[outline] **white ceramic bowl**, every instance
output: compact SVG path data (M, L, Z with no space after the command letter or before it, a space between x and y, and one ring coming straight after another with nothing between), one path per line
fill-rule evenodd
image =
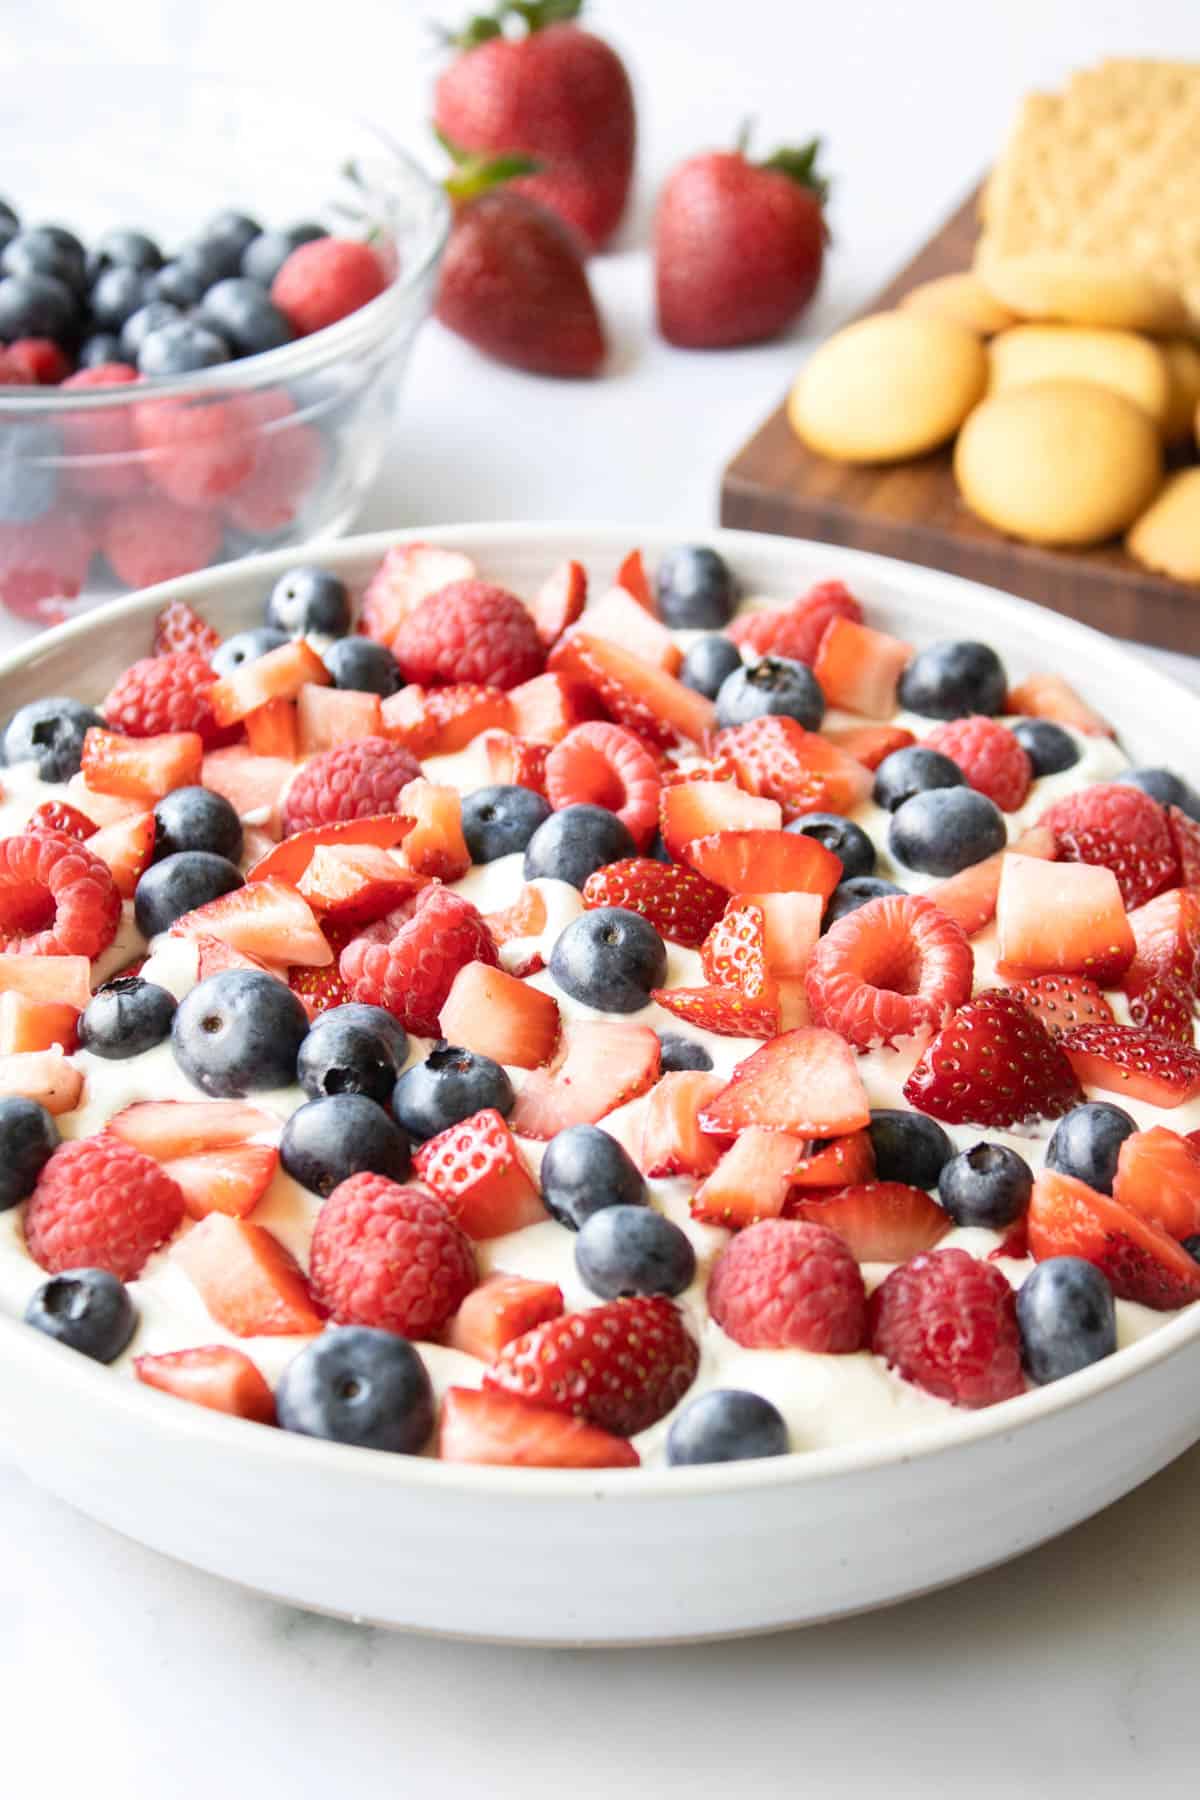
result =
M922 1592L1010 1558L1097 1512L1163 1467L1200 1437L1200 1303L1131 1347L1071 1378L979 1413L955 1413L903 1440L709 1468L594 1473L473 1469L325 1444L206 1412L118 1377L8 1318L0 1318L0 1427L29 1476L99 1519L156 1549L294 1603L397 1626L510 1641L580 1644L682 1640L815 1622ZM790 596L817 579L841 575L867 603L872 621L918 642L952 633L990 640L1017 678L1037 667L1060 669L1119 726L1130 755L1192 771L1196 698L1095 633L1026 603L941 573L831 547L738 532L700 532L723 552L748 590ZM297 559L294 550L256 559L126 599L43 637L0 665L4 713L47 691L95 698L150 641L152 617L168 596L188 597L224 632L256 623L271 579ZM603 580L635 541L654 559L677 535L625 527L484 525L438 530L437 541L464 547L488 575L527 593L561 556L577 555ZM409 532L321 545L313 556L360 584L389 545Z

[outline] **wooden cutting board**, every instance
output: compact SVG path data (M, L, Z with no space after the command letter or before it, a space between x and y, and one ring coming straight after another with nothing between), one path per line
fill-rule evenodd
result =
M869 467L840 464L810 452L792 432L781 404L727 466L722 481L720 515L723 525L824 541L884 554L953 572L1032 600L1114 635L1200 655L1200 589L1141 569L1118 544L1087 551L1048 550L1009 540L970 514L957 496L949 448L905 464ZM864 312L886 310L917 283L970 266L977 234L977 188Z

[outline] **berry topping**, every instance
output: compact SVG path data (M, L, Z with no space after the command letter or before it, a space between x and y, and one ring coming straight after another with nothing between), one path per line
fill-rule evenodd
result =
M938 641L920 650L899 679L898 700L903 709L936 719L954 720L973 715L995 716L1005 710L1007 682L1003 666L992 647L977 641Z
M1005 812L1017 811L1025 802L1033 776L1032 764L1028 754L1012 732L992 718L981 715L973 715L939 725L924 738L924 746L945 756L957 765L972 788L985 795Z
M739 648L724 634L714 633L695 640L685 653L677 672L679 680L686 686L710 699L715 699L725 679L742 664Z
M544 877L560 880L582 889L591 875L612 863L625 862L636 857L637 847L628 827L613 812L587 802L568 806L552 814L535 831L526 849L524 871L526 881Z
M680 739L701 743L714 721L713 703L635 652L576 627L557 644L548 659L551 671L593 690L616 720L654 744L668 746Z
M279 1148L281 1165L294 1180L311 1192L326 1196L357 1173L370 1172L402 1182L410 1170L409 1145L389 1114L374 1101L358 1093L341 1093L308 1101L293 1112L283 1127Z
M408 1037L396 1019L382 1008L351 1004L325 1010L316 1020L301 1044L296 1073L298 1082L311 1100L346 1093L364 1095L382 1105L388 1104L408 1051Z
M575 1232L599 1209L615 1206L631 1207L644 1204L644 1188L641 1175L622 1144L595 1124L583 1123L560 1130L547 1145L540 1168L542 1196L547 1211L562 1225ZM653 1090L656 1096L661 1084Z
M1089 1101L1074 1108L1061 1119L1050 1138L1046 1154L1046 1168L1071 1176L1102 1193L1112 1194L1121 1145L1137 1128L1132 1116L1119 1107L1107 1102Z
M942 1170L938 1189L941 1206L959 1226L975 1226L1001 1231L1013 1224L1025 1212L1032 1189L1033 1174L1023 1158L1006 1146L981 1142L951 1159Z
M70 698L49 697L29 702L15 712L4 730L3 741L4 761L11 766L33 761L39 779L48 782L63 782L79 771L86 733L89 729L104 724L98 713Z
M551 803L539 793L522 784L478 788L463 798L461 810L462 832L473 863L483 864L511 854L524 852L535 831L551 815Z
M805 985L812 1022L836 1031L861 1050L892 1042L928 1026L938 1030L971 993L974 958L962 929L927 898L908 895L874 900L838 922L818 942L809 964Z
M489 1108L476 1112L423 1144L414 1155L414 1166L421 1179L443 1200L467 1235L476 1241L503 1235L543 1221L546 1216L536 1184L522 1160L517 1143L499 1111Z
M469 901L444 889L429 886L418 895L414 911L386 941L364 937L352 940L341 953L340 972L354 1002L381 1006L395 1015L408 1030L422 1036L438 1036L438 1018L458 971L472 960L496 966L497 950L481 914Z
M531 1071L523 1083L510 1119L514 1130L522 1137L545 1140L572 1125L596 1123L617 1107L647 1091L659 1077L660 1040L649 1026L606 1019L574 1021L564 1027L558 1052L551 1067Z
M749 664L741 664L726 677L716 697L716 724L722 728L735 728L758 718L772 716L791 718L806 730L815 732L822 722L825 706L824 697L813 673L803 662L769 655Z
M1104 866L1116 875L1125 907L1135 909L1178 881L1179 863L1164 809L1137 787L1116 782L1089 786L1056 802L1042 814L1039 823L1053 831L1059 859Z
M507 1065L530 1069L548 1063L555 1049L560 1031L559 1007L554 997L501 969L473 961L459 970L438 1019L443 1038Z
M737 1389L712 1389L686 1404L672 1422L667 1439L667 1464L678 1466L747 1460L786 1454L790 1447L786 1422L776 1406L758 1394Z
M1039 1385L1068 1376L1115 1352L1118 1343L1113 1291L1102 1271L1079 1257L1055 1256L1039 1263L1026 1278L1017 1293L1017 1316L1022 1342L1023 1361L1030 1379Z
M549 965L553 978L568 996L600 1012L629 1013L641 1011L649 1003L651 992L665 980L668 954L658 931L640 914L612 906L584 912L564 929L554 948Z
M550 751L545 764L546 795L555 811L580 802L609 809L625 824L639 849L644 849L657 826L660 785L657 763L632 733L617 725L595 720L576 726Z
M186 601L175 600L168 603L157 616L155 624L153 652L156 656L174 653L192 653L209 660L221 641L219 633L193 610Z
M832 1031L804 1026L778 1037L738 1064L729 1083L699 1115L702 1129L719 1136L732 1136L751 1125L808 1138L837 1136L868 1125L870 1114L854 1055L847 1043Z
M760 997L752 999L740 990L714 985L694 988L656 989L649 996L655 1003L676 1017L700 1030L721 1036L771 1038L778 1033L781 1024L778 993L772 984Z
M519 1467L588 1468L635 1467L639 1462L638 1452L622 1437L606 1432L582 1420L498 1391L450 1387L443 1397L437 1452L441 1460L456 1463Z
M207 748L221 742L226 735L213 716L210 694L217 678L206 658L194 652L179 651L154 655L131 664L111 690L103 706L104 717L113 730L132 738L149 737L172 732L198 731Z
M402 811L400 796L407 784L420 776L420 767L410 752L385 738L369 736L316 755L299 771L288 790L284 807L284 828L287 836L312 827Z
M444 1202L420 1188L402 1186L380 1174L359 1173L335 1188L319 1212L312 1239L310 1273L313 1292L337 1323L369 1326L417 1338L430 1337L445 1325L477 1281L475 1262L470 1242Z
M401 619L388 641L406 680L427 686L469 681L508 690L539 674L546 658L531 615L521 600L504 589L480 580L454 581L420 602Z
M123 1060L140 1054L169 1036L176 1005L174 996L163 988L138 976L116 978L97 990L79 1020L79 1041L82 1048L106 1060Z
M723 911L727 900L726 892L684 865L661 863L644 857L616 861L591 873L583 885L584 908L618 908L638 913L664 938L694 949L700 946Z
M1005 1276L993 1266L979 1261L960 1249L921 1254L892 1272L870 1298L869 1311L870 1347L904 1378L930 1393L963 1407L978 1408L1011 1398L1024 1390L1015 1296Z
M150 1387L198 1405L233 1416L272 1426L276 1420L274 1395L261 1372L244 1353L229 1345L207 1345L164 1354L139 1356L133 1360L136 1378Z
M148 1256L172 1235L183 1218L183 1194L172 1178L152 1159L108 1131L59 1146L45 1164L25 1208L23 1227L28 1251L40 1266L54 1273L85 1268L104 1269L126 1282L139 1275Z
M1113 1198L1181 1242L1200 1232L1200 1148L1166 1127L1157 1126L1130 1134L1121 1144L1113 1190Z
M1117 1298L1131 1300L1156 1310L1173 1310L1200 1298L1200 1267L1182 1246L1148 1219L1108 1195L1097 1192L1078 1179L1054 1170L1045 1170L1036 1178L1028 1218L1029 1250L1038 1262L1062 1256L1077 1256L1103 1272Z
M1054 975L1034 976L1012 983L1011 990L1043 1025L1051 1036L1056 1038L1080 1025L1113 1022L1114 1014L1095 981L1084 975ZM1189 1042L1190 1038L1190 1013L1189 1009Z
M56 831L78 842L85 842L97 832L97 825L93 820L65 801L52 800L43 802L34 809L27 822L26 832Z
M48 956L79 956L94 959L113 942L121 916L121 897L108 867L85 846L55 832L32 831L0 842L0 943L6 952Z
M1014 994L991 989L963 1005L927 1047L904 1085L904 1098L917 1109L947 1122L1001 1127L1061 1116L1082 1099L1078 1080L1060 1042L1054 1041Z
M1200 1094L1200 1052L1189 1046L1156 1037L1145 1031L1116 1024L1077 1027L1059 1040L1079 1080L1089 1086L1170 1110Z
M723 558L709 546L683 545L665 553L660 559L655 574L655 596L660 616L672 628L719 630L728 623L735 599L734 579Z
M515 1098L512 1084L504 1068L487 1055L444 1042L435 1047L424 1061L415 1063L402 1074L394 1087L392 1106L395 1116L410 1138L418 1141L431 1138L482 1109L491 1109L505 1116L512 1110Z
M942 787L920 792L904 802L893 815L888 832L888 846L893 856L907 867L935 876L950 877L1002 850L1007 840L1003 817L992 800L968 787Z
M728 634L735 643L760 655L772 654L813 665L829 621L839 617L862 623L862 607L841 581L833 580L818 584L805 596L788 608L765 608L744 613L732 622Z
M1027 754L1034 779L1063 772L1079 763L1080 752L1072 735L1061 726L1046 720L1032 718L1019 721L1012 726L1012 736Z
M945 1211L922 1190L896 1181L870 1181L806 1198L800 1190L788 1203L787 1216L829 1229L842 1239L858 1262L900 1262L934 1246L953 1226Z
M325 1440L403 1454L417 1454L425 1447L433 1431L435 1406L429 1375L415 1347L391 1331L354 1326L321 1335L286 1367L275 1394L278 1422L284 1429Z
M25 1311L23 1321L55 1340L101 1363L110 1363L126 1348L137 1326L137 1313L124 1282L104 1268L78 1268L55 1276L36 1290Z
M249 1092L289 1086L294 1080L299 1047L308 1028L307 1013L287 985L272 975L252 969L232 968L200 981L177 1007L172 1027L172 1049L180 1068L197 1087L211 1096L241 1096Z
M575 1261L579 1276L590 1291L604 1299L660 1293L676 1297L689 1286L695 1274L696 1260L692 1245L681 1228L648 1205L617 1205L599 1208L581 1225L575 1245Z
M724 730L716 742L721 753L732 760L739 780L752 794L779 802L785 822L819 810L847 814L864 801L871 791L871 776L863 765L827 739L807 729L795 718L774 715L754 718Z
M1125 913L1117 878L1110 869L1081 863L1053 863L1010 852L1002 860L996 910L998 952L1005 968L1031 974L1045 972L1084 974L1101 986L1110 985L1122 975L1134 958L1135 940Z
M749 1349L794 1348L823 1354L852 1353L863 1347L867 1299L860 1270L849 1248L835 1232L803 1221L772 1219L753 1224L737 1235L716 1260L708 1285L708 1304L714 1320L728 1336Z
M871 875L876 865L876 849L869 836L860 826L836 814L818 812L802 816L786 827L789 832L814 839L838 859L842 866L842 880Z

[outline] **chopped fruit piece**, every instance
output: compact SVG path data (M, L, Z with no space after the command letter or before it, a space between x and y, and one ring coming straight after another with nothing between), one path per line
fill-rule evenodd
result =
M323 1323L300 1268L284 1245L266 1227L214 1211L194 1226L171 1250L171 1255L191 1280L214 1321L237 1337L295 1335L319 1332Z
M904 1096L915 1109L942 1121L1000 1127L1059 1117L1081 1101L1082 1093L1063 1048L1013 993L989 989L961 1007L927 1047L904 1085Z
M1027 1221L1029 1251L1038 1262L1057 1256L1078 1256L1102 1270L1116 1296L1158 1310L1174 1310L1200 1298L1200 1266L1174 1239L1136 1211L1071 1176L1045 1168L1035 1180Z
M662 1295L618 1299L552 1320L505 1345L483 1379L484 1391L505 1390L529 1403L586 1419L604 1430L626 1435L647 1429L675 1406L695 1378L700 1354L675 1304Z
M363 737L384 735L380 696L375 694L305 683L300 689L295 705L299 755L308 756ZM252 748L271 754L287 754L285 750L270 750L255 743L250 731L251 721L260 714L251 714L246 723ZM269 706L287 706L289 702L272 701Z
M660 769L660 778L663 788L699 782L716 783L726 787L737 782L737 771L732 759L723 755L692 761L685 766L666 764Z
M524 786L539 794L545 795L545 767L550 746L519 737L505 731L489 731L484 738L483 744L492 784Z
M588 803L609 809L627 826L639 850L649 843L657 824L660 786L657 764L633 734L620 726L598 720L577 725L549 752L545 767L546 796L556 811L577 803Z
M386 916L424 886L424 878L402 868L389 851L371 846L336 844L317 846L298 884L298 891L322 918L323 925L331 920L361 926Z
M791 1179L794 1186L806 1189L840 1187L871 1182L875 1175L875 1155L869 1130L863 1129L818 1145L810 1145L793 1170Z
M300 966L290 967L287 972L288 985L301 1000L311 1020L317 1018L323 1011L349 1003L353 996L336 963L320 969ZM363 928L356 926L341 926L331 923L326 929L326 936L337 959L352 935Z
M661 790L659 820L666 850L674 861L679 861L688 841L726 831L777 830L782 826L782 812L777 802L746 794L732 781L695 780L667 786Z
M205 933L195 934L194 941L197 951L197 981L204 980L209 976L233 968L269 969L269 965L260 958L251 956L237 950L215 937Z
M530 741L550 744L559 742L572 726L595 714L595 708L584 702L584 691L558 673L542 674L507 691L513 710L513 728L517 735Z
M204 759L200 778L205 786L229 800L242 819L252 814L271 814L276 807L284 788L296 772L293 763L284 758L259 756L241 745L210 752Z
M539 640L549 650L572 624L580 618L586 604L588 587L587 570L577 561L570 559L558 565L539 589L532 603L531 609Z
M220 633L201 618L185 601L176 600L171 602L158 613L155 623L153 654L159 656L187 650L209 658L221 641Z
M79 771L71 777L67 785L67 791L73 804L86 814L100 827L139 815L145 811L145 801L96 792L87 786L83 773Z
M399 807L416 821L414 827L402 844L405 861L414 872L445 882L453 882L467 873L471 866L471 858L462 832L460 794L453 787L416 779L403 786L398 798Z
M623 647L576 628L555 647L550 656L551 671L592 688L616 719L652 743L668 747L680 738L701 743L715 721L715 709L711 700L685 687L671 675Z
M1193 1013L1195 998L1192 990L1174 977L1149 975L1131 982L1128 972L1123 985L1128 1002L1130 1021L1137 1028L1148 1031L1157 1036L1190 1046L1194 1043ZM1078 1023L1098 1022L1096 1017L1087 1020L1079 1019ZM1113 1015L1106 1005L1107 1020L1111 1020Z
M1086 974L1102 987L1114 984L1129 966L1135 951L1134 936L1126 917L1117 878L1109 869L1082 862L1048 862L1013 853L1003 856L996 911L998 955L1004 965L1028 973Z
M896 709L896 690L900 675L912 657L914 646L842 616L834 616L829 620L817 649L813 670L828 704L874 719L888 720Z
M645 570L643 555L639 547L626 554L618 569L616 580L618 586L633 597L641 607L652 613L656 610L654 595Z
M563 1291L555 1284L495 1270L467 1295L447 1328L445 1341L451 1347L490 1363L506 1343L552 1318L560 1316L564 1310Z
M0 949L29 956L79 956L94 959L114 941L121 916L121 899L107 866L86 846L55 832L31 832L0 840Z
M727 1087L701 1112L702 1129L718 1135L731 1135L755 1125L809 1139L843 1135L869 1124L869 1108L854 1054L847 1043L833 1031L809 1027L791 1031L761 1048L737 1066Z
M453 1463L497 1466L589 1469L639 1466L640 1457L628 1440L546 1406L531 1405L526 1399L494 1391L450 1387L443 1397L437 1451L440 1460Z
M180 917L171 928L172 936L212 935L240 952L269 961L285 957L290 963L321 968L330 964L334 956L308 903L291 884L269 876L227 893Z
M278 699L295 700L306 684L329 686L331 678L322 660L304 639L295 639L253 660L243 662L229 675L218 681L209 692L212 708L219 725L234 725L269 702Z
M715 741L718 752L733 759L740 782L752 793L780 802L785 823L814 811L830 811L845 817L871 795L871 774L853 755L789 717L765 716L720 731Z
M1125 908L1134 909L1179 881L1179 864L1165 812L1148 794L1126 782L1089 785L1050 806L1038 822L1054 832L1058 859L1110 868L1117 878Z
M133 1363L136 1378L151 1387L215 1411L269 1425L275 1424L274 1394L259 1369L244 1353L229 1345L211 1345L162 1354L136 1357Z
M170 733L152 737L128 738L92 726L85 735L81 771L89 789L150 805L178 787L200 783L204 743L196 732Z
M939 1029L971 993L974 958L962 928L930 900L913 894L876 898L840 919L816 945L804 980L812 1022L838 1032L860 1050L890 1043L925 1028Z
M65 801L47 801L36 807L29 817L25 829L29 831L57 830L79 842L86 842L97 830L96 822Z
M584 908L618 907L638 913L649 921L663 938L695 949L700 946L726 906L727 894L685 865L661 863L650 858L629 858L606 865L589 876L581 892Z
M56 1116L74 1111L80 1103L84 1086L83 1074L58 1049L0 1057L0 1099L18 1096L37 1101L48 1112Z
M551 1068L534 1070L522 1085L509 1121L517 1135L546 1141L562 1129L575 1124L596 1123L614 1109L647 1091L659 1077L661 1047L657 1036L649 1026L609 1020L578 1020L564 1026L558 1054Z
M281 1124L280 1118L238 1099L136 1102L115 1115L105 1128L159 1162L164 1162L212 1151L222 1151L268 1132L278 1134Z
M766 959L765 921L762 906L740 898L731 901L704 941L701 950L701 965L706 979L713 985L739 990L748 1000L761 999L768 995L773 985Z
M403 619L424 599L448 585L473 578L476 572L474 563L463 553L422 543L396 545L387 551L364 592L360 622L362 632L389 647Z
M1104 1024L1079 1027L1060 1040L1078 1079L1082 1084L1169 1110L1200 1094L1200 1051L1134 1028Z
M43 1165L24 1210L23 1229L26 1246L34 1261L52 1273L84 1268L104 1269L126 1282L138 1277L149 1255L175 1233L183 1215L183 1198L177 1186L154 1161L105 1131L60 1145Z
M499 969L480 962L470 962L457 972L439 1016L439 1030L446 1041L486 1056L503 1065L532 1069L548 1063L556 1047L560 1029L559 1009L554 997Z
M417 1174L451 1210L460 1227L473 1239L480 1240L503 1235L543 1221L547 1216L537 1184L522 1160L515 1138L499 1111L486 1107L417 1147L412 1162Z
M536 887L526 884L511 907L483 916L497 949L512 941L540 936L546 927L547 915L544 897Z
M315 826L292 834L249 868L246 879L251 884L271 877L296 884L308 868L317 848L337 846L371 847L387 850L397 846L413 827L413 820L403 813L388 813Z
M498 687L464 683L430 690L425 694L423 707L431 729L431 735L422 755L451 754L466 747L481 732L488 729L510 730L514 716L509 696Z
M888 725L876 725L856 727L834 727L823 725L821 734L837 747L872 771L878 768L885 758L896 750L916 744L915 734L906 728Z
M970 938L994 918L1004 861L1013 852L1001 850L945 880L933 883L927 891L927 896L960 925ZM1020 854L1047 861L1054 861L1056 852L1053 834L1041 827L1034 827L1022 834L1012 849Z
M725 1086L722 1077L704 1071L680 1070L664 1074L651 1091L644 1114L639 1164L643 1174L649 1177L676 1175L704 1176L712 1173L722 1155L723 1141L706 1134L699 1127L698 1111Z
M819 935L823 909L822 897L818 894L789 892L747 894L741 897L761 908L764 922L765 957L771 975L782 981L802 979Z
M272 1146L244 1143L220 1149L211 1149L168 1160L164 1165L183 1193L187 1217L197 1220L215 1212L243 1218L252 1212L270 1185L278 1163L278 1150Z
M842 866L838 858L815 839L781 830L724 830L687 841L683 848L683 858L706 879L736 894L780 892L814 893L827 901L841 880Z
M921 1254L894 1270L873 1294L868 1308L869 1346L905 1379L932 1394L961 1407L978 1408L1012 1398L1025 1390L1014 1291L1001 1271L957 1248Z
M1121 1144L1113 1190L1114 1199L1180 1242L1200 1232L1200 1150L1177 1133L1164 1127L1131 1133Z
M153 854L156 831L156 820L153 812L144 812L99 828L88 838L88 847L109 869L119 893L125 899L131 899L141 876L149 865Z
M845 1244L832 1232L804 1222L775 1219L752 1225L723 1250L714 1266L708 1287L708 1304L714 1320L732 1340L750 1348L793 1348L821 1354L849 1354L862 1349L866 1324L866 1297L861 1272Z
M787 608L765 608L744 614L733 620L728 635L743 648L748 647L759 655L773 654L813 664L829 621L837 616L862 623L862 607L842 582L833 580L819 583L805 596Z
M1016 811L1025 803L1033 777L1033 767L1028 755L1011 731L992 718L984 715L973 715L940 724L928 733L924 741L925 747L946 756L960 768L969 785L989 798L1005 812Z
M1189 886L1200 883L1200 825L1176 806L1167 806L1168 826L1172 839L1180 869L1180 881L1183 886Z
M1073 728L1086 735L1115 736L1112 725L1084 702L1061 676L1053 673L1040 673L1029 677L1023 682L1008 690L1005 710L1008 715L1043 718Z
M824 1195L803 1197L799 1191L787 1207L787 1217L802 1219L833 1231L845 1242L858 1262L900 1263L934 1246L954 1225L950 1217L926 1192L900 1182L867 1182Z
M671 632L625 590L619 586L610 590L589 608L584 622L588 634L624 647L649 663L671 675L676 673L682 660L682 653Z
M59 955L51 957L33 957L11 952L0 953L0 993L12 991L38 1002L57 1002L83 1011L91 997L90 959L82 955Z
M673 1015L698 1028L721 1036L771 1038L778 1034L781 1024L780 996L776 983L757 1000L748 999L740 990L715 986L652 990L651 999Z
M407 684L381 702L381 730L389 740L397 743L417 757L427 754L435 732L434 722L427 708L427 691L416 684Z
M1030 977L1012 984L1012 989L1033 1016L1039 1020L1052 1037L1058 1037L1080 1025L1113 1022L1114 1016L1097 983L1086 976L1050 974Z
M34 1000L16 991L0 991L0 1056L49 1050L56 1046L69 1053L78 1047L77 1028L80 1008L62 1002Z
M1128 914L1137 952L1126 979L1127 983L1136 983L1152 975L1174 977L1194 992L1200 982L1200 889L1183 888L1170 890Z
M791 1188L791 1172L805 1151L802 1139L774 1130L753 1126L741 1131L691 1197L690 1210L694 1219L736 1230L782 1214Z

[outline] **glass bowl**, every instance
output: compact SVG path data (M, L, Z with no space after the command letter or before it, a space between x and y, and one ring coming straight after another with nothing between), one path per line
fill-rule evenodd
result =
M252 552L347 530L379 468L414 333L428 309L450 216L443 190L379 130L304 94L171 70L68 68L57 70L53 88L32 80L5 105L3 194L27 225L50 222L67 226L87 243L109 228L127 225L150 233L167 251L198 234L207 218L228 207L247 212L269 229L312 219L334 235L370 241L389 280L380 295L342 320L281 347L182 377L90 389L0 386L0 605L38 623L54 623L125 588L145 586Z

